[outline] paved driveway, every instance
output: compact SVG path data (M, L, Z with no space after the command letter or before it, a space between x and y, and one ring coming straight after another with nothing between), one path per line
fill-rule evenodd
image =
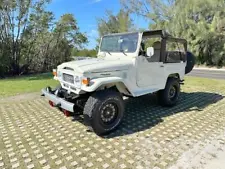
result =
M157 105L155 96L151 95L135 99L126 99L127 106L125 119L119 129L106 137L102 138L97 136L93 132L88 132L86 127L83 124L82 116L66 117L59 111L50 107L45 99L37 97L31 100L15 100L12 102L0 103L0 168L44 168L42 169L55 168L65 169L72 168L146 168L167 168L176 162L178 158L181 154L200 142L202 146L211 140L224 129L225 123L225 104L224 93L216 93L213 88L209 91L191 91L183 90L179 104L172 108L163 108ZM225 143L224 139L220 142Z

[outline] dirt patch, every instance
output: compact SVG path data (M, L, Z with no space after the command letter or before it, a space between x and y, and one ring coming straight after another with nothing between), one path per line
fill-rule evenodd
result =
M213 139L206 142L198 142L193 148L182 154L176 164L169 168L172 169L181 169L179 168L186 169L192 169L196 168L201 169L214 169L212 168L220 169L224 169L225 163L225 129L222 134Z
M0 96L0 104L8 103L13 102L21 102L31 100L32 100L42 97L40 96L41 94L40 92L36 92L34 93L29 93L21 94L14 96L7 97L3 97L1 98Z

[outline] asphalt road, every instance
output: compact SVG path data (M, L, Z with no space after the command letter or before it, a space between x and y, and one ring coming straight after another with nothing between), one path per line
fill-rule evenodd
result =
M188 76L199 77L214 79L224 79L225 81L225 71L215 70L207 70L193 69L191 73L188 74Z

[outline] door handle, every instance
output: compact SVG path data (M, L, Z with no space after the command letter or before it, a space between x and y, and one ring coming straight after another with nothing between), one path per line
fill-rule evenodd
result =
M160 67L164 67L164 65L160 65Z

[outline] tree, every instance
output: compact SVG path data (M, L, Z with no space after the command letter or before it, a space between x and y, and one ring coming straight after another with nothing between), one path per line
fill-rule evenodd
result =
M20 74L28 73L30 71L36 72L38 70L43 70L42 67L47 65L43 64L43 60L45 60L47 53L49 53L50 48L50 44L52 43L54 37L53 36L51 32L54 28L54 16L53 12L45 11L45 3L48 3L44 1L43 1L39 3L33 3L35 4L31 7L32 9L28 19L27 27L25 29L21 34L21 40L22 48L20 64Z
M69 61L71 58L70 59L71 53L73 48L82 48L84 44L88 42L87 38L84 34L79 31L79 27L77 26L77 22L73 15L71 14L64 14L60 19L59 21L54 24L56 25L54 28L52 33L51 34L50 43L48 43L48 47L46 51L43 63L42 71L45 71L51 69L56 65L61 63L65 61Z
M172 35L182 37L187 39L189 44L189 50L193 52L197 57L199 63L201 64L214 65L221 66L225 64L225 50L224 46L225 40L225 11L224 13L225 5L225 1L223 0L160 0L121 0L121 2L125 8L129 11L137 14L142 16L151 21L150 29L165 29L169 31Z
M130 17L130 13L126 11L122 10L121 9L117 15L113 15L111 11L106 11L106 18L101 18L97 20L98 24L98 28L99 36L101 37L104 35L111 33L115 33L126 32L134 30L133 23L132 19Z
M6 47L7 45L7 51L2 51L3 56L1 57L7 57L5 56L6 54L10 57L6 58L9 62L10 65L9 68L12 68L13 73L18 73L19 69L19 64L21 47L20 44L21 43L20 39L20 35L24 30L28 21L28 15L30 11L31 4L31 0L23 0L25 1L20 0L16 1L17 0L14 0L10 1L1 1L0 4L0 28L1 26L0 33L1 37L0 35L1 43Z
M81 33L77 24L76 20L72 14L66 14L61 17L59 21L55 21L54 15L51 11L46 11L45 7L51 0L12 0L8 1L0 1L0 6L0 75L9 74L17 75L32 72L40 72L49 71L58 64L70 59L72 48L81 48L87 41L85 34Z
M76 49L74 48L72 52L72 56L76 56L87 57L85 56L90 57L96 57L97 55L97 51L94 49L89 50L87 49L83 49L79 50L81 49Z

